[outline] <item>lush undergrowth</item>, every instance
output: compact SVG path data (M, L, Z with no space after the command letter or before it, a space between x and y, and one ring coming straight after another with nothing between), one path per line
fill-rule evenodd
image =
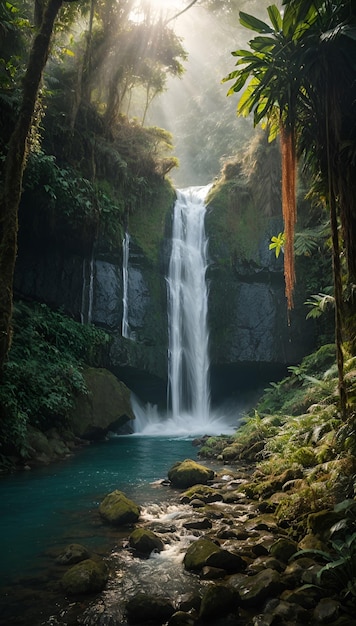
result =
M298 537L305 533L309 513L333 507L346 498L354 498L356 489L356 428L355 405L356 381L356 357L345 355L345 377L348 389L349 417L347 421L342 421L338 407L338 383L335 362L335 349L333 345L325 345L302 361L300 367L290 367L291 374L279 383L274 383L268 388L253 411L247 416L232 438L208 438L200 451L201 456L210 457L216 456L228 463L239 464L246 462L256 464L256 471L250 484L241 488L256 500L271 500L270 505L276 512L279 522Z
M89 325L82 325L61 313L52 311L44 304L31 304L18 301L15 305L13 321L14 335L11 349L0 389L0 401L4 414L0 423L0 463L5 462L8 455L24 454L28 424L44 431L54 426L58 429L66 428L68 413L72 407L76 395L87 392L82 372L82 364L100 365L109 337L105 332Z

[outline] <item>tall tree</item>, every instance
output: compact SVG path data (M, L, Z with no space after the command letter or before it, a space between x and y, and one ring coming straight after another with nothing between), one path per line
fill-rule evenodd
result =
M42 21L33 41L26 73L23 82L22 99L16 124L10 138L4 168L4 185L0 198L0 374L2 371L11 342L11 326L13 303L13 280L15 263L17 251L18 211L21 194L23 173L25 165L28 139L31 127L43 71L48 57L50 42L55 20L64 0L49 0L44 8L41 2L36 1L36 21Z
M318 182L330 211L333 251L334 286L336 307L335 326L341 412L346 416L346 394L343 373L342 330L342 291L338 223L338 213L341 217L350 280L355 281L355 244L356 238L355 197L348 192L348 183L355 178L356 139L354 122L356 111L356 24L354 3L350 0L335 3L328 0L285 0L286 7L282 15L274 4L267 8L272 26L244 13L240 13L240 23L259 34L249 42L250 50L238 50L232 54L239 58L236 64L240 67L228 75L225 80L235 80L228 93L240 92L248 84L239 101L238 111L241 115L253 112L255 124L267 119L273 137L280 129L282 148L282 179L283 209L286 231L285 275L288 305L292 307L292 293L294 273L293 228L295 221L295 175L296 153L303 154L305 162Z

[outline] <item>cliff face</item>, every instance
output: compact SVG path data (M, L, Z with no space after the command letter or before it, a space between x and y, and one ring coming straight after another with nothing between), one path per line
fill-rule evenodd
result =
M84 323L92 323L108 330L112 338L107 367L131 389L145 400L164 403L167 372L167 300L166 277L170 253L171 220L173 199L172 190L165 189L158 208L140 209L130 215L128 227L130 234L130 249L128 267L128 310L129 338L122 338L121 331L123 308L123 247L114 250L102 240L96 242L91 251L88 245L81 248L74 241L47 236L44 228L31 231L30 211L22 222L26 228L20 228L19 247L15 278L15 290L18 296L42 301L55 308L59 308ZM264 368L266 381L274 378L273 371L299 361L313 346L313 325L305 319L305 309L302 305L307 295L301 287L296 300L296 306L288 319L284 290L283 261L269 250L270 237L283 230L281 219L261 212L252 194L244 184L234 182L233 187L228 183L210 194L205 224L208 238L209 264L207 275L209 286L209 309L210 351L213 389L215 379L228 379L232 371L238 371L243 380L247 371L252 379ZM232 374L230 388L237 384ZM225 376L226 368L230 368L229 376Z

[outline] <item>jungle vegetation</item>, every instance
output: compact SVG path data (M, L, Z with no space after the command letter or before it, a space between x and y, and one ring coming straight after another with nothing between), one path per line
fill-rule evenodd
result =
M20 334L19 316L22 312L30 330L36 323L20 304L12 324L13 305L12 282L17 243L18 209L21 194L29 199L37 198L41 214L63 239L68 229L76 233L76 242L85 249L99 236L114 248L129 221L152 209L157 189L164 187L168 203L175 195L167 176L178 163L172 154L173 138L164 128L144 126L157 97L165 91L167 77L182 77L187 56L182 40L175 34L173 16L156 16L147 3L136 0L87 0L35 2L35 16L30 0L16 0L0 3L0 366L4 369L3 390L7 386L11 407L1 400L5 419L11 413L11 423L23 429L27 419L37 420L35 409L31 418L16 405L16 378L6 378L11 369L18 372L17 357L20 349L14 338L13 355L8 358L13 329ZM343 353L355 354L354 286L355 280L355 101L355 9L352 0L285 0L283 15L275 5L269 6L266 21L239 11L247 5L237 0L199 0L186 6L203 4L217 20L224 19L231 29L239 20L252 39L245 49L234 52L238 67L225 78L234 81L230 94L242 92L237 111L243 115L253 113L255 123L267 122L271 139L279 132L282 145L284 217L287 225L285 253L288 297L291 304L294 279L294 251L299 251L307 266L310 247L324 248L330 234L333 254L335 315L341 410L352 431L354 416L352 397L346 398ZM303 231L294 240L296 172L299 159L299 208L302 203L302 190L316 209L319 235L305 218ZM220 186L234 198L235 173L243 171L248 188L248 153L225 160ZM201 114L198 127L191 110L188 127L192 143L212 119ZM323 285L310 293L311 311L318 312L327 301ZM81 389L81 378L75 374L63 391ZM79 364L93 357L81 353L67 356ZM276 169L261 172L261 179L277 180ZM268 197L264 196L265 211L273 211ZM80 331L71 326L71 331L81 344ZM248 2L248 6L259 10L262 2ZM55 397L47 401L56 416ZM264 195L263 186L252 191Z
M240 22L256 35L250 40L248 49L237 50L232 53L237 59L237 68L225 77L225 81L234 81L229 90L230 95L242 92L238 104L239 115L253 114L255 124L262 122L268 124L271 140L279 133L282 158L282 205L285 229L284 261L287 299L289 308L293 307L293 290L295 279L294 256L294 230L297 216L296 203L297 158L301 158L312 179L310 195L314 194L329 213L333 258L333 276L335 307L335 329L339 383L340 406L343 417L347 420L347 397L343 369L343 345L345 325L344 301L343 294L347 295L350 308L348 315L354 315L354 292L356 276L356 213L354 203L355 160L356 138L355 132L356 16L354 3L348 0L336 3L329 0L284 0L282 13L275 4L268 7L269 23L240 11ZM348 339L354 342L354 329Z

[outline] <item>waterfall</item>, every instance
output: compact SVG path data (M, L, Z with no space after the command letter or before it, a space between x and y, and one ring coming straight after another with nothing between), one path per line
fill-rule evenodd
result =
M91 324L92 320L93 305L94 293L94 253L93 251L90 260L86 259L83 260L83 278L82 285L81 308L81 324Z
M219 414L210 410L209 359L209 340L207 320L208 306L208 290L206 281L207 259L207 241L204 224L206 211L205 198L211 185L204 187L192 187L178 192L173 214L172 245L167 282L168 308L168 412L164 415L160 414L156 406L148 404L144 406L136 396L132 395L131 401L135 418L135 430L137 434L160 436L187 437L205 434L216 435L233 431L232 419L236 420L236 415Z
M168 360L168 396L174 421L184 412L190 413L193 420L203 421L208 420L210 411L208 338L207 316L208 304L208 291L206 281L207 257L207 241L204 224L206 207L204 200L208 191L208 187L193 187L178 192L173 214L172 248L167 280L168 288L168 331L169 337Z
M128 232L126 232L122 243L123 249L123 264L122 268L123 288L123 295L122 302L123 306L122 325L122 336L126 338L130 338L130 330L128 322L128 267L129 253L130 237Z

